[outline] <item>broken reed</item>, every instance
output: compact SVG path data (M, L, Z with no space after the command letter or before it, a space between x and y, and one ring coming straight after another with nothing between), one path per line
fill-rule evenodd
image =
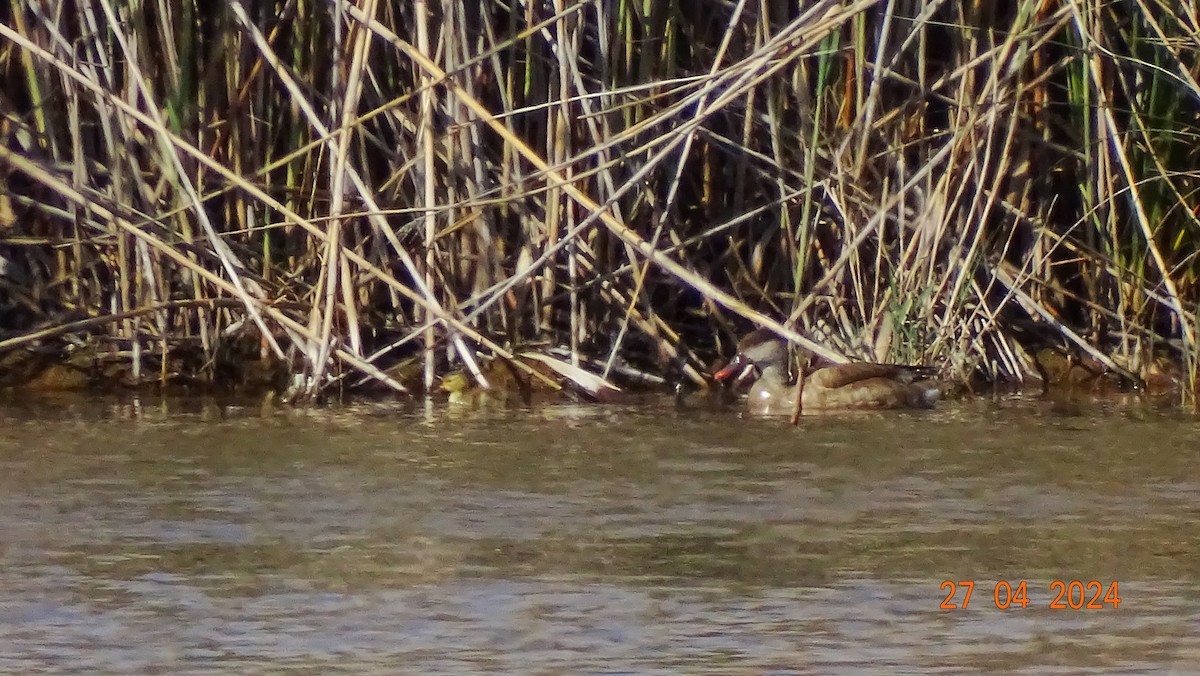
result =
M140 378L168 377L168 355L192 346L197 374L211 377L222 343L251 335L266 359L284 365L302 393L315 394L349 374L399 389L417 379L396 365L403 356L424 354L424 384L445 367L443 345L477 374L476 354L508 356L515 345L547 342L567 347L569 361L592 357L606 376L620 362L637 362L696 381L730 336L754 323L785 327L821 345L826 354L950 365L950 372L1020 378L1029 371L1027 328L1117 368L1141 372L1164 354L1190 379L1196 374L1196 84L1196 18L1140 3L814 3L624 2L488 3L444 2L276 3L60 3L12 0L0 30L5 79L0 218L0 351L58 340L92 344L130 360Z

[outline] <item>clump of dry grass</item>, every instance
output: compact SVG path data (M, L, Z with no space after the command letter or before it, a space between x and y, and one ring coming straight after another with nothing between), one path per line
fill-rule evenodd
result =
M1196 373L1196 112L1197 17L1144 4L820 2L802 8L717 2L496 4L452 2L284 3L277 14L257 5L62 3L48 14L44 3L13 0L0 27L0 62L5 70L0 156L0 352L56 342L125 360L135 381L217 377L223 345L240 344L301 397L352 383L431 387L448 354L486 384L477 354L514 359L517 347L547 342L566 347L565 364L597 359L604 377L628 362L696 382L729 336L753 324L771 327L826 356L944 363L962 377L1020 378L1034 369L1026 349L1058 342L1114 369L1142 372L1164 354L1190 386ZM419 356L421 376L400 364Z

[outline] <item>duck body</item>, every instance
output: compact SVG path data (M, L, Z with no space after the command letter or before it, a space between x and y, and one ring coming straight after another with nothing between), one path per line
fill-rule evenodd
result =
M785 415L794 412L797 394L802 393L802 409L815 411L846 410L874 410L904 408L932 408L940 397L940 387L934 379L937 370L929 367L863 362L827 365L813 370L800 379L792 376L788 368L787 348L784 342L765 330L758 330L746 336L739 344L738 353L730 363L714 376L720 381L737 374L757 371L759 376L751 388L748 404L751 413L758 415Z

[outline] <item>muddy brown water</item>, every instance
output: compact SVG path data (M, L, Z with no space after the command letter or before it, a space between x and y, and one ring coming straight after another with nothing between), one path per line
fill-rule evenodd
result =
M958 402L935 411L808 418L796 429L781 421L666 406L563 406L481 413L376 405L314 411L273 411L189 401L32 401L9 397L0 406L0 671L104 673L829 673L850 671L1191 672L1200 664L1200 421L1186 414L1134 405L1061 407L1023 400Z

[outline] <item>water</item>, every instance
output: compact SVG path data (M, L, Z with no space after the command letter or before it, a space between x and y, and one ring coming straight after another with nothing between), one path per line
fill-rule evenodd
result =
M958 403L936 411L806 418L798 429L780 421L666 407L567 406L473 414L376 405L319 411L267 411L189 402L32 402L9 399L0 404L0 666L4 672L234 673L293 671L304 673L772 673L1005 671L1018 673L1192 671L1200 659L1200 423L1193 417L1134 406L1059 407L1024 401ZM1027 607L996 608L996 582L1026 583ZM1116 585L1120 603L1072 609L1092 598L1092 581L1104 593ZM1082 583L1053 610L1050 602L1075 579ZM975 583L967 608L959 581Z

